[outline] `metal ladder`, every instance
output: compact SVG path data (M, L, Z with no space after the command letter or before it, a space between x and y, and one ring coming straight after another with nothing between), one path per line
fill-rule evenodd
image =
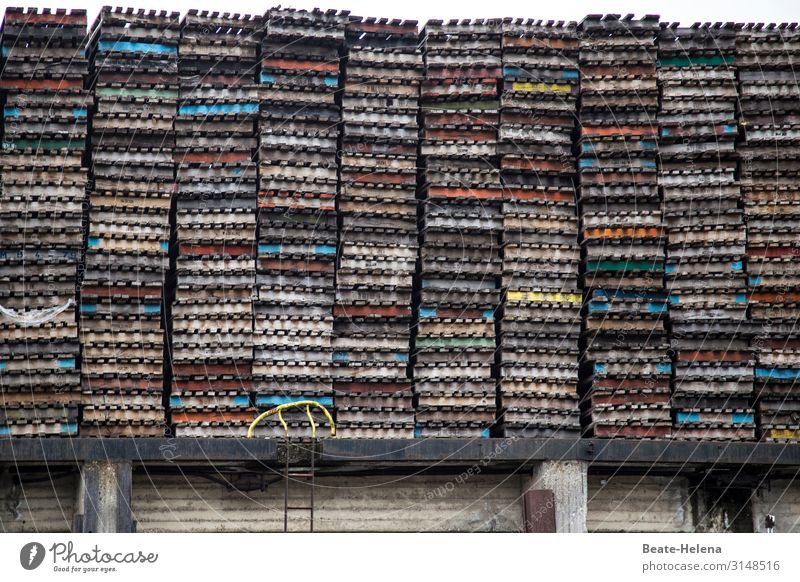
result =
M314 531L315 460L317 452L316 424L311 413L311 407L320 408L331 425L331 437L336 437L336 429L334 420L329 411L321 403L310 400L300 400L280 405L259 415L250 425L247 432L247 438L253 438L255 429L258 424L269 416L277 415L284 430L285 455L284 474L284 532L288 532L288 514L290 510L304 510L310 512L310 532ZM282 414L285 409L303 407L309 420L311 428L310 457L310 468L307 472L299 471L291 472L290 463L292 442L289 436L289 428ZM289 489L291 477L297 478L310 479L310 506L289 506Z
M308 468L293 471L290 467L291 447L293 446L288 436L285 439L284 492L284 532L288 532L289 511L309 511L309 533L314 533L315 486L315 462L317 438L313 437L310 444L310 464ZM308 479L310 487L309 490L309 506L289 506L289 492L290 482L294 479Z

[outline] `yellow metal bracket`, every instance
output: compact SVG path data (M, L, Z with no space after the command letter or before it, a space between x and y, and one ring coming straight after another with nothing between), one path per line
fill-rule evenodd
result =
M323 405L318 402L311 400L302 400L277 406L259 415L250 425L247 432L247 438L253 438L254 431L257 425L270 416L277 414L280 422L283 427L287 437L289 431L288 426L282 415L283 411L292 408L305 407L305 411L311 425L312 433L312 437L316 438L316 424L311 412L312 407L319 408L326 417L330 424L331 430L331 436L335 436L336 432L335 424L331 414Z

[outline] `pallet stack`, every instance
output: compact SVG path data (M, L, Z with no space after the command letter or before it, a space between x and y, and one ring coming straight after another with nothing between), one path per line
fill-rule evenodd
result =
M87 171L81 160L86 146L88 92L85 88L87 69L85 55L86 11L6 9L1 30L2 61L0 88L5 95L3 113L3 146L1 155L0 230L2 241L0 261L0 388L3 397L0 412L0 436L25 436L76 435L78 431L78 405L80 401L80 366L75 282L83 243L82 224Z
M163 322L163 290L169 265L170 207L174 183L173 155L174 145L173 122L178 98L177 47L180 35L178 13L172 13L103 7L90 33L89 51L94 97L91 137L93 181L90 196L85 272L81 292L82 385L84 398L82 434L102 436L160 436L164 434L163 375L165 329Z
M502 21L496 20L452 21L428 21L422 33L425 61L425 77L421 90L421 194L423 209L420 225L420 289L417 333L415 343L414 382L418 400L416 436L488 436L496 415L495 316L500 300L502 209L502 189L497 164Z
M586 302L582 343L582 403L587 433L596 437L664 438L671 434L670 403L671 365L664 322L669 308L663 286L664 264L664 225L657 183L657 115L659 98L656 71L656 37L659 31L658 17L648 16L635 21L631 15L588 16L579 24L581 83L579 162L583 284Z
M740 157L740 172L747 233L747 262L749 313L755 331L751 344L756 356L755 387L759 431L762 440L792 442L800 441L800 393L795 385L800 378L800 334L797 323L800 307L800 171L800 96L793 64L800 56L800 30L796 25L752 24L738 30L736 59L739 73L741 140L737 147Z
M178 65L180 92L175 126L176 200L176 239L171 248L176 263L174 293L171 310L171 355L172 389L170 397L171 418L177 436L242 436L255 415L251 403L253 348L253 319L252 298L255 276L257 165L254 161L258 144L256 129L260 101L256 81L262 18L192 10L182 20Z
M754 362L749 347L744 259L746 235L736 170L735 140L738 130L736 115L735 27L731 25L696 24L684 29L675 24L663 24L658 40L658 74L661 96L659 115L659 182L667 231L665 281L670 300L669 328L674 370L672 392L673 438L745 440L754 438L752 399Z
M262 409L310 398L331 409L333 402L332 357L333 314L337 236L336 198L338 185L337 150L341 115L337 95L340 85L340 56L345 38L346 12L278 9L267 12L262 42L260 82L261 86L258 239L255 303L253 376L257 407ZM304 412L293 415L291 434L298 436L309 430ZM260 425L262 434L284 434L277 420Z
M506 20L503 25L503 81L500 124L500 164L505 191L503 206L503 284L505 299L501 328L501 391L506 435L537 437L576 437L580 435L578 403L578 346L582 297L578 286L579 252L575 189L575 165L572 153L572 134L575 127L579 77L576 23Z
M333 347L335 404L338 430L343 437L412 438L414 433L414 412L409 365L412 289L418 247L416 189L418 132L417 121L419 89L423 73L422 53L418 47L417 22L351 17L346 29L347 55L345 83L342 96L342 154L340 158L340 248L337 260Z

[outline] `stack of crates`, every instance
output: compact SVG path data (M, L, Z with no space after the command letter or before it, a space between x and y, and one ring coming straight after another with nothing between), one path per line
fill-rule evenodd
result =
M264 409L309 398L329 408L333 405L332 346L337 236L336 198L338 185L337 153L341 113L337 95L340 85L340 54L344 46L347 12L294 10L275 8L267 13L261 49L259 153L258 236L256 286L254 297L254 347L253 384L257 407ZM287 415L294 436L310 430L303 410L295 416ZM259 425L261 434L284 434L277 420Z
M76 435L78 430L78 405L80 401L80 371L76 295L76 282L83 241L82 227L87 171L82 161L86 145L88 93L85 88L87 65L85 57L86 13L81 10L65 11L7 8L2 25L2 69L0 73L0 89L4 94L2 152L0 156L0 237L0 390L3 396L0 411L0 436L25 436Z
M658 40L658 75L661 98L659 114L659 184L667 230L665 281L670 300L669 330L674 370L672 392L673 438L693 439L754 439L754 412L751 406L754 364L749 345L744 264L746 238L734 147L738 130L736 115L735 26L718 24L696 24L689 28L663 24Z
M800 92L793 63L800 59L800 31L796 24L750 24L738 30L736 59L739 78L741 141L737 146L740 157L740 176L747 233L747 262L749 313L754 329L751 345L755 353L755 393L757 397L757 422L762 440L792 442L800 441L800 394L796 386L800 376L800 331L797 324L800 311L800 138Z
M578 405L578 349L582 297L578 285L579 260L578 231L575 190L575 165L572 153L572 134L575 127L579 77L577 64L578 46L575 23L509 20L503 21L503 83L501 103L499 154L505 193L503 204L503 265L502 282L505 298L501 327L501 394L506 435L538 437L577 437L581 433Z
M257 17L190 11L182 21L178 65L180 91L175 128L176 198L175 238L171 247L175 266L174 299L171 303L171 357L172 389L170 397L171 418L177 436L240 436L255 414L251 404L253 346L252 339L253 319L252 296L255 279L257 164L253 161L259 144L256 129L260 100L256 80L262 19Z
M352 17L346 27L347 55L345 82L342 95L342 143L340 161L340 244L337 264L333 348L335 405L338 431L343 437L412 438L414 433L414 413L409 365L412 287L418 250L416 189L418 133L417 120L418 95L423 71L416 22Z
M489 436L496 414L496 341L495 318L500 302L502 210L502 188L497 163L502 20L452 21L428 21L421 35L425 58L425 77L421 90L421 195L423 207L420 224L420 287L417 331L415 340L414 385L417 399L416 436Z
M91 132L92 184L89 209L85 271L81 291L81 311L82 384L84 399L82 434L105 436L159 436L164 434L163 373L165 330L162 305L165 280L169 266L170 208L174 182L173 150L175 144L173 126L178 96L177 56L180 31L177 13L103 7L90 33L89 55L94 95Z
M659 31L658 17L647 16L635 21L631 15L587 16L577 28L581 36L580 57L581 81L579 161L583 285L586 305L583 327L581 368L584 422L590 436L660 438L671 435L670 398L671 365L664 322L669 308L663 286L664 266L664 227L657 181L657 116L659 98L656 71L656 37Z

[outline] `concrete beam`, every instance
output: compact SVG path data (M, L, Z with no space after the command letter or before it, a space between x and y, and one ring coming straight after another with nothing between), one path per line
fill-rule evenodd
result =
M83 533L130 533L134 531L134 526L131 509L132 467L130 461L91 461L83 464L81 469L82 517L76 521Z
M562 461L543 461L534 465L531 476L523 485L523 494L529 491L550 490L553 494L552 498L555 505L555 531L559 533L583 533L587 532L586 523L588 495L587 475L589 462L584 461L566 460ZM541 513L546 516L548 507L532 508L534 514Z
M800 447L780 443L673 441L622 439L545 439L541 438L499 439L322 439L319 466L340 466L350 464L375 466L410 465L468 467L474 464L517 467L547 460L589 461L594 469L619 466L649 468L655 465L664 468L684 469L702 467L741 470L742 466L757 467L770 471L784 467L794 470L800 463ZM0 461L16 465L31 464L79 463L85 461L131 460L139 464L150 463L168 465L222 462L245 462L269 466L281 466L278 457L278 445L283 439L208 438L79 438L33 438L0 439Z

